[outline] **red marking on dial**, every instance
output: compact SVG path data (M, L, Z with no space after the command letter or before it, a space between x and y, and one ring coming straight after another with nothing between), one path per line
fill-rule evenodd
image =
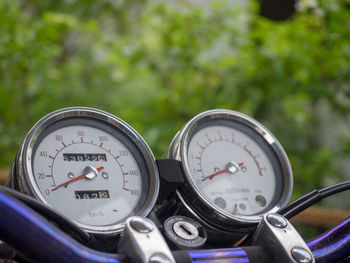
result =
M70 183L81 179L86 178L86 174L84 173L77 177L67 181L57 186L50 191L54 191L61 187L66 185ZM100 167L99 167L96 169L98 172L104 169L104 167L102 166Z

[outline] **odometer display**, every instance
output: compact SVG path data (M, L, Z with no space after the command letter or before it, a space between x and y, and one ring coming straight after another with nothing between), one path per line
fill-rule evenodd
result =
M98 153L100 154L94 153L63 153L63 160L66 161L107 161L107 157L106 154Z

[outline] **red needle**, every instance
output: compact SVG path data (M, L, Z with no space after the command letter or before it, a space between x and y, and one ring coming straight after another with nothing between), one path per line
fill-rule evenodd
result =
M84 173L77 177L67 181L57 186L50 191L54 191L61 187L66 185L70 183L86 177L86 174ZM104 167L102 166L100 167L99 167L96 169L98 172L104 169Z
M203 181L207 179L209 179L219 174L224 173L229 171L229 168L224 168L226 169L221 170L206 177L200 180Z

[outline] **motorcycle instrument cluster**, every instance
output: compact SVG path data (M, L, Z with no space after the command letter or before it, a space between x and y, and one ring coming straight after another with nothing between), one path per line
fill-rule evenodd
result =
M135 215L146 217L150 214L156 202L160 183L157 165L149 147L139 134L129 125L120 119L108 113L96 109L80 107L73 107L55 111L42 118L30 131L23 142L16 159L10 181L13 187L35 197L43 203L55 209L76 223L86 231L100 235L113 235L121 232L128 217ZM288 203L292 189L292 173L288 159L283 149L276 139L268 130L255 120L243 114L228 110L212 110L201 113L188 122L172 141L169 151L169 158L179 160L184 183L176 191L179 202L196 219L205 224L227 232L236 227L249 227L257 224L265 213L276 212ZM181 227L190 223L175 223L178 228L170 231L189 233Z
M17 182L17 188L35 197L44 203L52 207L74 221L81 227L90 232L100 234L113 234L122 231L126 218L132 215L147 216L151 210L156 200L159 186L158 172L152 152L138 133L126 123L114 116L99 110L88 108L67 108L52 113L44 117L34 126L26 137L18 155L14 171Z

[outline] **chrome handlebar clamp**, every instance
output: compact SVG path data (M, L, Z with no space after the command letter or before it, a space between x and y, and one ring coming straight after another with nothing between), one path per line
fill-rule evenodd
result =
M290 222L284 217L278 214L265 214L257 229L254 233L252 237L252 245L263 246L268 248L273 255L275 260L274 262L299 263L315 263L314 257L312 253L302 238L298 233Z
M130 262L155 263L175 263L175 260L167 244L162 235L154 223L150 220L145 218L139 217L131 217L126 221L126 225L119 243L118 248L118 253L125 254L128 259L130 259Z

